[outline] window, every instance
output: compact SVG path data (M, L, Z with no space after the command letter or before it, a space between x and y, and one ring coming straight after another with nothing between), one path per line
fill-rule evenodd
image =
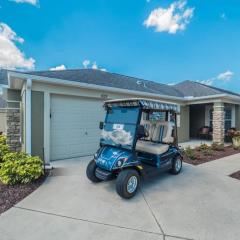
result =
M232 109L230 108L226 109L225 110L225 130L229 130L231 128L232 124Z
M232 127L232 108L225 108L225 131L226 131ZM211 109L209 110L210 122L210 127L213 127L213 109Z

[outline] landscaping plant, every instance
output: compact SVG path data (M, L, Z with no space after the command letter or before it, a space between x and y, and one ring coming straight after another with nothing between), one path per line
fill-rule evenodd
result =
M211 148L213 149L211 150L220 151L224 151L224 144L212 143Z
M4 161L3 160L4 155L8 153L9 153L10 149L9 151L9 147L6 143L6 136L2 135L0 135L0 162Z
M189 158L192 160L196 160L197 159L197 155L194 148L193 150L189 145L188 147L184 149L183 153Z
M7 184L12 185L21 183L24 184L31 182L39 178L43 173L43 167L42 169L43 164L42 160L38 157L33 157L27 154L20 152L15 152L11 153L7 153L3 158L3 161L0 165L0 180L5 184Z

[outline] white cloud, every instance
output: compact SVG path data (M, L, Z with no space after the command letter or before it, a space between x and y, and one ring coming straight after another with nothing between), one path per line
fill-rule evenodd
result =
M233 72L228 70L228 71L218 74L218 76L210 78L211 79L203 80L197 80L197 82L207 85L211 86L212 85L217 81L228 82L231 80L234 74Z
M94 70L98 69L98 67L95 61L92 65L92 69L96 69Z
M166 85L172 86L176 85L176 83L172 82L173 83L169 83Z
M94 69L95 70L100 70L105 72L108 71L104 68L99 68L96 62L93 62L90 68ZM89 68L89 67L91 63L91 61L86 59L87 60L84 60L82 64L83 64L84 68L87 68L85 69Z
M183 0L179 0L181 1L176 1L171 4L168 8L164 8L160 7L153 10L143 24L148 28L150 27L154 27L156 32L167 32L171 34L175 34L178 31L182 31L186 29L186 25L190 22L190 20L193 16L194 8L187 7L187 1Z
M222 81L226 82L230 81L234 74L233 72L228 70L228 71L221 73L217 76L217 79Z
M88 67L90 63L90 61L86 59L86 60L83 61L83 64L84 68L88 68Z
M52 71L63 70L66 70L66 66L62 64L62 65L57 66L49 69Z
M15 2L18 3L28 3L33 5L37 5L38 4L38 0L10 0Z
M198 80L196 81L202 84L210 86L213 85L214 79L215 78L210 78L212 79L202 80Z
M18 48L16 44L22 44L24 43L24 39L18 36L17 35L7 24L3 23L0 22L0 68L16 69L17 68L29 69L33 69L34 67L35 60L32 58L26 58L24 53Z

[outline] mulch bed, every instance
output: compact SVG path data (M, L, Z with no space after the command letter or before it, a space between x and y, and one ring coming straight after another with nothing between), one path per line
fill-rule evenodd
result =
M230 175L230 177L240 180L240 171L238 171Z
M12 186L4 185L0 180L0 214L17 204L19 202L35 190L41 185L49 174L49 172L46 172L46 174L40 177L40 178L33 182L28 184L21 184Z
M205 155L199 151L195 150L197 151L197 158L193 160L184 155L183 160L185 162L193 165L197 165L208 162L222 158L228 156L235 154L240 153L240 150L237 150L232 147L233 146L229 146L224 148L224 151L213 151L212 155L208 156Z

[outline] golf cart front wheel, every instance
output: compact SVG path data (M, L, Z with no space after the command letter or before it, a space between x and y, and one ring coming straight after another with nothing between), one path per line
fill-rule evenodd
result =
M133 169L127 169L122 171L118 174L118 176L116 182L116 190L119 195L123 198L128 199L132 198L136 193L138 189L140 182L140 177L137 171Z
M89 180L91 180L91 181L96 183L102 181L98 178L97 178L95 173L96 171L97 166L94 160L91 160L88 165L86 170L86 174Z
M175 175L179 174L181 172L182 166L182 160L181 156L178 156L173 160L172 165L172 170L171 168L170 173L174 174Z

